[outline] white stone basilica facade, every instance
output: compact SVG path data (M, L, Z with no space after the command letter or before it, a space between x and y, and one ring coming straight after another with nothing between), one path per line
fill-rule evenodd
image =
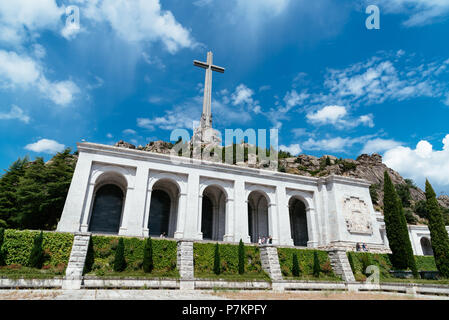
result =
M357 242L364 242L371 251L386 251L386 243L382 217L374 211L369 192L370 184L366 181L346 177L334 176L315 178L187 158L91 143L78 143L79 157L62 215L57 230L63 232L83 232L102 233L141 237L165 235L171 238L233 242L257 243L259 238L271 236L273 244L278 245L320 248L333 247L354 248ZM224 72L223 68L212 65L212 54L208 53L207 63L195 61L195 65L206 69L206 77L201 128L195 131L199 134L212 131L211 95L212 71ZM198 137L191 139L205 142L213 142L217 139Z

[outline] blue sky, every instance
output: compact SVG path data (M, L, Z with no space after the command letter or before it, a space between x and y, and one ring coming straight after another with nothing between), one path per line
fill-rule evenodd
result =
M352 159L363 153L382 153L385 163L422 186L427 176L439 192L449 192L449 4L439 0L373 0L369 1L329 0L114 0L39 0L17 0L0 2L0 132L2 136L0 167L6 169L13 160L26 155L49 157L66 146L76 149L76 142L85 141L112 144L121 139L141 146L155 139L168 141L174 128L190 128L201 116L204 70L192 66L194 59L205 60L207 51L212 49L215 63L226 68L225 74L214 74L212 109L215 129L279 128L279 143L282 149L319 156L329 154ZM365 25L367 6L373 4L380 8L380 29L368 30ZM80 15L80 29L73 29L66 22L68 5L78 6Z

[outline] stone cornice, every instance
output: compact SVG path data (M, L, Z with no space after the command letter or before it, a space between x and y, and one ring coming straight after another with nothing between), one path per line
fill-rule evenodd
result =
M300 183L315 186L322 184L337 183L365 187L369 187L370 183L365 180L347 177L333 175L319 178L303 176L292 174L245 167L195 159L169 155L146 151L122 148L113 146L87 142L77 143L78 151L82 152L120 157L144 161L152 161L165 164L173 164L173 160L185 167L201 169L219 170L224 173L250 176L264 178L268 178L281 181L295 183Z

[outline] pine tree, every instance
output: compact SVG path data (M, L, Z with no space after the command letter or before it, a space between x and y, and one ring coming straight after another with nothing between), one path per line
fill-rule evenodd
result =
M412 271L415 277L418 277L417 269L410 240L405 216L402 207L402 203L397 194L394 186L387 171L384 171L384 217L387 236L392 253L390 257L393 267L400 270L404 270L409 267Z
M216 243L214 255L214 266L213 270L216 275L219 275L221 272L221 266L219 250L219 245L220 244Z
M29 258L29 262L28 263L29 267L41 269L43 265L44 259L44 253L42 245L43 243L43 233L42 231L37 235L35 236L34 240L34 244Z
M292 265L292 274L294 277L298 277L300 274L300 269L298 261L297 254L295 253L293 253L292 260L293 260Z
M150 237L146 240L144 249L143 268L145 273L151 273L153 269L154 266L153 261L153 256L152 241L151 237Z
M428 225L431 237L431 243L437 268L441 275L446 278L449 278L449 237L445 227L441 209L436 198L436 195L431 185L427 179L426 181L425 191L426 197L426 208L428 215L429 224Z
M123 238L120 238L116 249L114 261L113 266L114 271L119 272L121 272L125 270L126 266L126 262L124 254L124 245Z
M5 258L4 251L2 247L4 239L4 229L2 228L0 228L0 266L4 266L5 264Z
M244 274L245 272L245 248L242 239L240 239L238 251L238 262L239 274Z
M313 269L313 273L314 277L319 277L321 270L320 264L317 251L314 251L314 256Z

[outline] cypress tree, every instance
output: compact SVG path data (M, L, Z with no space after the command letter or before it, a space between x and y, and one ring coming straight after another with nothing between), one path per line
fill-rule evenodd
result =
M5 259L4 250L2 248L3 243L4 239L4 229L2 228L0 228L0 266L4 266L5 264Z
M218 275L221 273L221 269L220 264L221 266L219 250L219 245L220 244L216 243L214 255L214 266L213 270L216 275Z
M317 251L314 251L314 255L313 270L313 275L318 278L320 274L321 270L320 263L318 257L318 255Z
M144 251L143 268L145 273L151 273L153 269L154 266L153 261L153 255L152 240L150 236L146 241L145 244Z
M293 260L292 265L292 275L296 277L298 277L300 274L300 269L298 261L297 254L295 253L293 253L292 260Z
M446 278L449 278L449 238L448 233L446 230L440 207L436 198L436 195L431 185L427 179L426 182L425 190L426 196L426 207L428 215L429 224L428 225L431 236L431 243L437 268L441 275Z
M238 251L238 262L239 274L244 274L245 272L245 248L242 239L240 239Z
M117 272L121 272L125 270L126 266L126 262L124 254L124 245L123 238L120 238L118 242L117 249L116 247L115 257L113 265L113 270Z
M355 274L355 270L354 263L353 259L352 252L348 252L347 254L349 263L352 271L353 273L354 274Z
M36 235L34 239L34 243L29 259L28 263L29 267L41 269L44 261L44 252L42 247L43 239L43 233L41 230L40 234Z
M95 260L94 252L93 243L92 239L89 239L88 249L87 252L83 273L84 274L88 273L92 271Z
M384 171L384 217L387 236L392 253L390 257L393 267L400 270L406 270L409 266L416 278L418 275L417 269L410 240L405 216L403 212L402 203L397 194L394 186L387 171Z

